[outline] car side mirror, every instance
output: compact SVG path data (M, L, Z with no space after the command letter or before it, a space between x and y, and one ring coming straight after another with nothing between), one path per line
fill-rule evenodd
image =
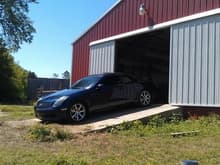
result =
M100 83L96 85L96 89L98 90L102 88L104 85L105 84Z

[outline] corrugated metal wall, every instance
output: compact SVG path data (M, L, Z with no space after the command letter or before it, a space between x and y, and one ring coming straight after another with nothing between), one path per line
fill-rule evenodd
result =
M115 54L115 42L113 41L109 42L108 42L93 46L90 49L90 57L89 74L98 74L108 72L114 72Z
M220 15L216 15L214 16L208 17L194 21L192 21L173 26L171 29L171 40L170 63L170 91L169 102L172 104L183 105L216 106L220 106Z
M98 22L88 31L76 41L74 42L73 47L73 54L72 81L73 82L82 77L88 75L89 67L89 44L90 42L108 37L122 33L139 29L145 27L155 25L164 22L193 14L201 12L220 7L220 0L123 0L116 6ZM139 16L138 12L139 6L144 3L149 12L148 16ZM91 11L95 9L91 9Z

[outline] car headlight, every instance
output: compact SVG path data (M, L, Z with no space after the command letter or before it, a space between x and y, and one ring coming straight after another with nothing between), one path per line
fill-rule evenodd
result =
M63 102L67 99L68 99L69 96L63 96L59 98L58 98L54 103L52 107L54 107L54 108L59 106L62 105Z
M43 98L39 98L34 104L34 106L37 106L38 104L42 99Z

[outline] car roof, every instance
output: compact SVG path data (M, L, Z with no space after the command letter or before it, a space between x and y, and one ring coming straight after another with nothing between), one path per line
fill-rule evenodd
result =
M119 76L126 75L126 74L119 72L113 72L115 73L109 72L105 72L107 73L97 74L91 75L89 76L102 77L108 76L115 75Z

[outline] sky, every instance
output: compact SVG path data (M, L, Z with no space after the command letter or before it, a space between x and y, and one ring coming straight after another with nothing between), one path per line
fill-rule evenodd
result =
M21 45L21 49L17 52L13 54L15 61L25 69L30 71L35 72L38 77L53 77L53 73L57 73L61 79L63 73L67 70L67 71L71 72L72 48L72 42L76 39L92 25L113 5L118 1L116 0L50 0L38 0L38 4L30 4L30 10L28 15L33 22L33 24L37 32L34 34L34 38L31 44L27 44L25 43Z

